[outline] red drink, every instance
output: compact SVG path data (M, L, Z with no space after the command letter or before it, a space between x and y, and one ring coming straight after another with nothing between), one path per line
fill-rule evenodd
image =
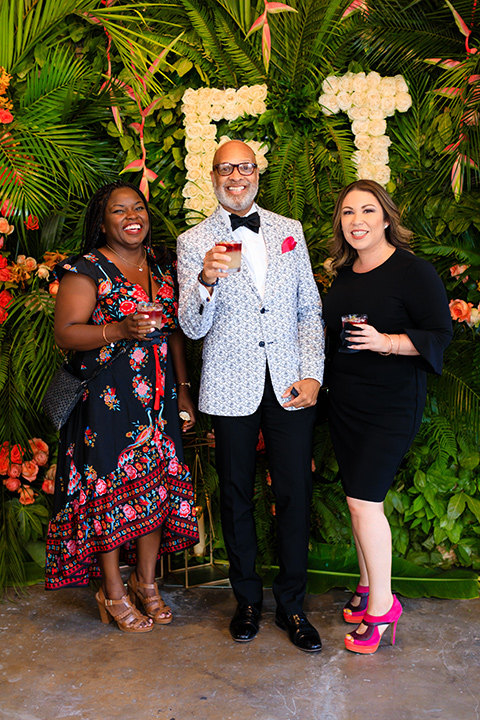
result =
M164 318L163 307L160 303L141 302L137 304L137 310L138 312L148 316L151 319L155 321L155 325L157 329L161 329L164 323Z
M230 257L230 263L229 261L228 266L223 272L231 273L240 271L241 264L241 260L242 242L231 242L223 241L217 244L217 245L225 247L229 257Z

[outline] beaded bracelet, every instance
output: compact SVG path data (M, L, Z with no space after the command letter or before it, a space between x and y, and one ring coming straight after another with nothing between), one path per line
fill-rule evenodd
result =
M203 285L208 288L214 287L218 284L219 280L218 276L214 283L209 283L205 282L202 276L202 270L198 275L198 281Z
M379 352L380 355L384 356L388 356L392 353L393 349L393 342L392 338L389 334L385 333L382 334L389 339L390 343L390 349L386 352Z

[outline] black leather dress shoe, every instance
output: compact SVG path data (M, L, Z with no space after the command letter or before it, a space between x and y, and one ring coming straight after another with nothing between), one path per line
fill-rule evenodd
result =
M297 614L287 615L277 610L275 619L276 625L282 629L287 631L291 642L299 649L306 652L318 652L322 649L322 645L320 637L317 631L303 613Z
M230 624L230 632L234 640L238 642L248 642L254 639L258 632L261 613L260 608L255 605L242 604L238 606Z

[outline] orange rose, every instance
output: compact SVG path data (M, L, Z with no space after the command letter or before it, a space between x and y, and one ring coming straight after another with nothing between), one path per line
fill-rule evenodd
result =
M23 265L25 263L26 257L24 254L19 254L16 259L16 263L19 265Z
M23 453L23 449L18 445L14 445L11 447L10 456L11 462L16 464L20 464L22 463Z
M13 491L11 492L17 491L21 484L20 480L17 478L12 477L8 477L3 480L3 483L9 491Z
M449 306L452 319L460 322L467 321L467 323L470 321L471 311L472 306L473 308L473 303L467 303L461 299L450 300Z
M49 479L45 478L42 485L42 491L48 494L54 494L55 482L56 481Z
M33 452L42 451L48 455L49 451L48 445L40 438L32 438L29 440L29 444Z
M19 478L21 474L22 466L19 464L11 464L8 470L8 474L10 477L14 477Z
M37 267L37 263L36 259L30 256L26 258L25 262L25 266L26 270L30 272L34 271Z
M57 466L56 464L52 464L47 471L45 475L45 479L48 480L54 481L56 476L56 472Z
M452 277L456 277L460 275L467 270L469 266L465 264L461 264L463 265L455 265L450 268L450 272Z
M39 227L39 221L37 217L33 215L29 215L26 222L25 220L24 222L28 230L37 230Z
M35 501L35 495L34 490L30 487L22 486L18 491L20 496L19 500L21 504L26 505L33 504Z
M59 282L57 280L49 284L49 292L52 296L56 296L58 292Z
M40 467L45 466L48 461L48 454L42 451L39 451L35 453L34 452L33 461Z
M29 483L34 481L37 477L39 468L36 462L32 460L33 461L27 461L22 463L22 475L25 479Z
M0 257L0 281L5 282L9 282L11 279L11 272L10 268L7 267L7 260L4 256Z
M0 123L4 124L8 124L12 122L14 118L13 117L12 113L5 109L0 109Z
M14 230L14 226L10 225L7 219L3 217L0 217L0 232L1 234L10 235Z

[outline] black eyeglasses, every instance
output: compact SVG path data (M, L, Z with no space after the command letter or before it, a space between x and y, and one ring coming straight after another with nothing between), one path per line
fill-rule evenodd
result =
M217 172L220 176L227 176L233 173L234 169L237 168L239 173L244 176L248 176L252 174L257 167L257 163L247 162L235 164L229 163L220 163L213 166L213 170Z

